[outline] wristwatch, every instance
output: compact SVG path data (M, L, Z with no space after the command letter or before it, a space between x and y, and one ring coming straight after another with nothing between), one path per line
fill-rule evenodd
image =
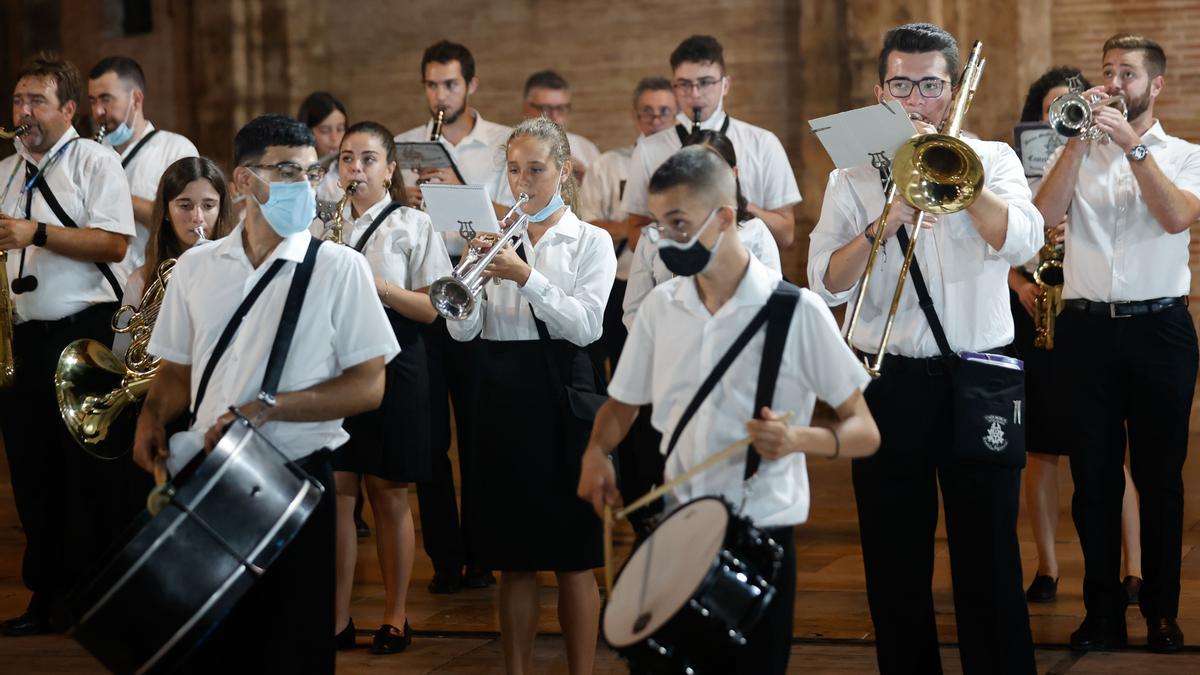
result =
M1143 144L1138 144L1131 149L1126 155L1131 162L1139 162L1144 160L1148 155L1148 148Z
M32 239L32 244L39 247L44 247L47 242L47 225L43 222L36 222L37 228Z
M876 236L870 233L871 226L870 225L864 230L863 235L867 242L872 246L874 246L876 241Z

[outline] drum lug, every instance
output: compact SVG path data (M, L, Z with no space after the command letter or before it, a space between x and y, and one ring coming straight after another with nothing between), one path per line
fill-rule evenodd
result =
M729 629L728 633L730 640L739 646L745 646L747 642L746 638L742 632L733 629Z
M694 599L689 599L689 607L694 611L698 613L702 617L707 619L710 615L710 611Z

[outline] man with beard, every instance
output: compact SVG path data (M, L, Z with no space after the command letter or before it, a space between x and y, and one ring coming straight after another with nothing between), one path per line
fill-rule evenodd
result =
M121 264L135 230L129 186L116 153L80 136L72 125L82 90L81 75L74 65L52 53L41 53L20 70L12 97L12 121L28 131L14 142L17 152L0 163L0 250L7 251L7 270L14 308L15 385L0 392L0 419L17 510L26 538L21 579L33 594L25 613L0 625L0 632L13 637L52 631L51 615L57 613L66 594L135 513L125 498L128 463L103 461L79 449L62 424L53 383L58 358L65 346L77 338L92 338L108 344L112 337L110 322L120 300L126 275Z
M423 544L434 565L434 576L428 587L431 593L454 593L464 586L477 589L495 582L490 572L473 566L472 533L473 516L472 489L475 479L469 435L471 425L468 416L471 386L475 379L478 341L458 342L450 339L441 317L426 329L431 404L433 411L433 477L431 482L417 485ZM510 128L484 120L468 102L479 86L472 53L463 45L442 40L426 49L421 62L422 81L431 119L424 124L396 136L395 142L428 142L433 135L438 111L444 115L438 139L449 152L466 184L485 185L498 213L503 214L515 202L508 183L503 159ZM411 204L422 202L417 181L462 184L452 168L403 172ZM462 477L462 515L461 526L449 454L450 439L447 389L454 406L460 469ZM446 247L452 257L461 255L465 243L457 233L445 235Z
M1103 84L1087 94L1123 94L1128 102L1128 118L1109 105L1094 111L1092 120L1111 140L1089 144L1074 137L1051 158L1036 204L1048 223L1068 215L1064 289L1065 307L1056 324L1056 371L1065 390L1065 427L1071 430L1071 470L1075 487L1072 511L1085 559L1084 602L1087 616L1070 640L1075 650L1106 649L1126 643L1126 597L1120 582L1120 523L1124 483L1122 467L1128 438L1131 474L1140 496L1144 578L1139 605L1147 624L1147 644L1152 651L1177 651L1184 641L1176 620L1179 601L1184 494L1181 472L1187 451L1190 415L1198 365L1197 338L1186 305L1192 278L1188 267L1190 228L1200 215L1200 147L1167 134L1154 115L1154 101L1163 92L1166 54L1153 40L1137 35L1115 35L1103 45Z

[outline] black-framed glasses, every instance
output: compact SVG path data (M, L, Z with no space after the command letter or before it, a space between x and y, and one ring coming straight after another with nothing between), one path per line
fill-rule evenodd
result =
M908 78L896 77L885 81L889 92L894 97L902 99L910 96L915 85L920 92L921 96L925 98L936 98L941 95L945 86L950 83L942 78L930 77L915 81Z
M663 106L656 108L649 106L645 106L637 112L638 118L643 121L652 121L661 118L666 119L673 118L676 114L674 109L667 106Z
M265 169L274 170L283 182L297 182L305 178L314 185L321 182L326 174L326 169L318 163L306 168L294 162L284 161L273 164L246 164L246 168Z
M707 77L694 81L681 79L673 81L672 87L676 92L685 93L690 91L705 92L721 82L723 78L715 78Z

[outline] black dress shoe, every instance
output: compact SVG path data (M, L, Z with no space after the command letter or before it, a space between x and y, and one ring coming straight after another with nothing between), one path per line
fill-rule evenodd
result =
M466 569L462 581L462 586L469 589L480 589L485 588L496 583L496 579L492 572L489 570L469 565Z
M1057 583L1058 579L1045 575L1037 575L1029 587L1026 593L1027 601L1031 603L1045 603L1052 602L1056 599Z
M406 618L402 632L393 625L387 624L382 625L375 633L371 648L372 654L391 654L404 651L411 643L410 627Z
M1139 604L1140 590L1144 581L1140 577L1132 576L1128 576L1123 580L1122 585L1126 594L1129 606Z
M356 637L356 631L351 617L344 629L335 635L335 645L337 650L348 650L357 648Z
M452 572L447 572L435 571L434 575L427 588L431 594L451 594L459 592L462 587L462 580L459 572L456 570Z
M1184 644L1184 637L1175 619L1170 617L1151 620L1147 619L1147 644L1150 651L1160 653L1167 653L1179 651Z
M54 632L49 617L41 613L28 610L19 616L0 623L0 633L9 637L19 637L46 634Z
M1101 619L1087 616L1080 626L1070 637L1070 648L1075 651L1107 650L1123 647L1127 644L1127 633L1124 619Z

